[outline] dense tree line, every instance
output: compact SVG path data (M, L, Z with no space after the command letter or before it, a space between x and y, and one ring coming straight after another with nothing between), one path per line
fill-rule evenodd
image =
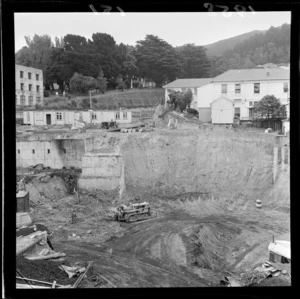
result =
M62 91L67 88L72 89L70 85L71 78L76 74L72 84L73 90L84 90L83 85L74 86L80 81L85 82L91 82L91 77L99 81L95 86L103 91L107 88L117 88L122 90L127 87L130 87L132 78L142 78L154 81L158 87L177 78L202 77L208 76L210 64L203 47L196 46L192 44L185 45L177 48L173 47L165 41L154 35L147 35L144 40L140 40L136 42L136 46L131 46L122 44L116 44L114 38L108 34L102 33L94 33L91 40L81 36L69 34L62 38L55 38L54 44L51 40L50 36L46 35L41 36L35 35L32 40L28 37L24 37L27 45L16 53L16 63L21 65L30 66L42 69L44 74L44 83L47 90L53 88L53 83L57 83Z
M68 34L62 38L55 38L53 43L49 35L34 35L33 38L25 37L26 45L15 54L17 64L43 69L45 89L53 89L54 82L59 85L60 90L71 89L82 92L94 86L103 92L107 89L123 89L131 86L131 79L135 77L153 80L158 87L177 78L198 78L213 77L227 70L235 68L252 68L259 64L271 63L289 63L290 41L290 25L286 25L276 28L272 27L265 33L259 33L238 44L231 50L226 51L221 57L207 58L205 47L188 44L178 47L174 47L157 36L151 35L146 35L145 39L137 41L135 46L117 44L111 35L103 33L94 33L90 39L77 35ZM74 83L70 84L71 77Z
M211 60L211 76L215 76L222 73L226 70L233 69L253 68L259 65L263 65L267 63L272 63L277 64L290 62L290 25L286 24L279 27L272 27L264 33L257 33L244 41L236 45L233 49L225 51L221 57L213 57Z

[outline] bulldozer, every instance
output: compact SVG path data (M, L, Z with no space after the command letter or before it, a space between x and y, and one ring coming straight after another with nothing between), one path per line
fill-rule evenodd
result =
M131 204L129 206L123 205L121 205L116 208L110 209L113 213L113 218L118 221L133 222L149 219L157 216L157 212L151 209L148 202L143 202L143 203L139 203Z

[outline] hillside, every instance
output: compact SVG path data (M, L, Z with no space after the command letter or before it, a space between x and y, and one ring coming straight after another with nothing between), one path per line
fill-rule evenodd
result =
M253 30L255 31L248 32L234 37L221 40L217 42L210 44L202 46L207 49L207 52L206 52L209 57L214 56L221 56L226 50L230 50L232 49L238 44L250 38L258 33L261 33L266 31L264 30Z
M246 39L245 35L243 40L238 42L235 40L236 44L229 50L227 45L232 39L223 40L224 50L220 56L211 57L211 71L210 76L213 77L218 75L230 69L254 68L258 65L263 65L268 63L279 64L286 64L290 62L290 34L291 26L288 24L284 24L279 27L271 27L267 31L257 32L251 36L251 31Z

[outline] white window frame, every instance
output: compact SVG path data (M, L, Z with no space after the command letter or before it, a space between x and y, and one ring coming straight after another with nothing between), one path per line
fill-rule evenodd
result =
M260 83L254 83L254 91L253 89L254 94L260 94ZM256 87L258 87L258 91L256 91Z
M118 110L116 113L116 120L120 120L120 112Z
M20 78L24 78L24 71L20 71Z
M33 96L28 96L28 103L29 105L33 105Z
M24 91L24 83L20 83L20 87L21 91Z
M97 114L93 112L92 115L92 120L97 120Z
M241 84L237 83L236 85L235 83L235 94L240 94L241 92Z
M41 97L36 97L36 99L37 103L41 103Z
M39 74L36 74L36 81L39 81Z
M221 94L227 94L227 90L228 92L227 88L227 84L221 84Z
M28 72L28 78L30 81L32 77L32 73L30 72Z
M123 114L123 119L128 119L128 116L126 111L124 111Z
M288 82L284 82L283 85L283 92L286 93L288 92L289 87L288 86Z
M25 105L26 104L26 100L25 95L21 95L20 98L20 103L21 105Z
M62 112L56 112L56 120L62 120Z
M29 84L28 86L28 90L31 91L32 91L32 84Z

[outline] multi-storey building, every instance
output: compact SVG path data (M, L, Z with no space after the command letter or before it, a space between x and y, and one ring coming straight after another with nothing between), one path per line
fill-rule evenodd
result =
M273 95L280 100L281 104L286 106L287 119L289 116L290 86L290 70L281 68L258 68L254 69L236 69L227 71L220 75L210 79L182 79L176 80L164 86L165 90L165 106L169 97L168 95L171 89L182 91L189 89L193 92L193 100L190 107L197 109L199 113L199 119L204 122L212 121L212 107L218 115L218 119L223 119L222 114L229 114L224 117L232 123L235 116L245 121L253 120L254 116L254 107L256 102L261 100L265 95ZM229 102L231 102L231 110L227 107ZM216 101L220 99L226 99L226 101ZM223 103L225 105L224 110L222 107Z
M15 85L16 95L16 106L33 106L36 104L43 104L43 73L41 69L31 68L33 67L28 67L20 65L16 65L15 72L15 81L16 87Z

